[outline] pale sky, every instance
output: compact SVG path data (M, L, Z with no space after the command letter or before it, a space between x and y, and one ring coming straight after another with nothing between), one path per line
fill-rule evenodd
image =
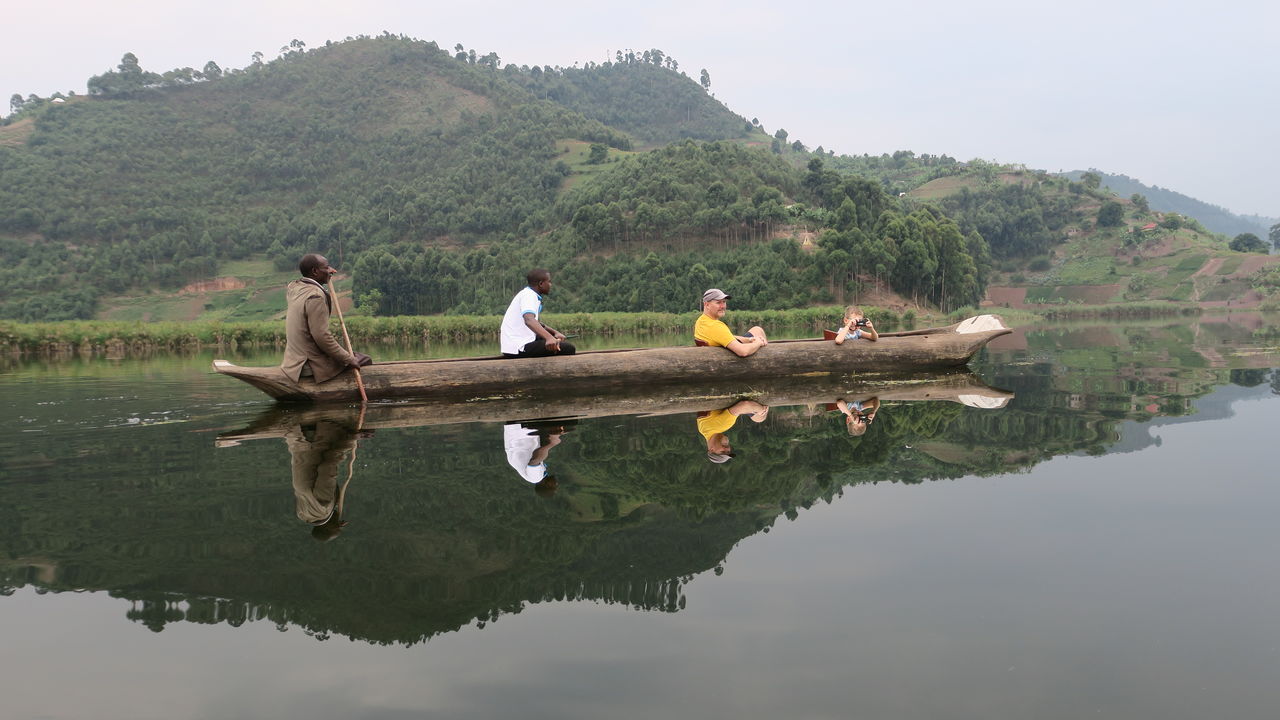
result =
M7 113L9 96L85 90L87 78L113 68L126 51L137 55L144 69L161 72L180 66L202 67L210 58L223 67L244 67L255 50L270 58L295 37L312 47L360 34L394 33L498 54L503 63L557 65L607 60L615 50L660 48L694 79L707 68L715 97L748 119L757 116L770 133L785 127L793 140L851 155L899 150L1010 162L1051 171L1098 168L1186 194L1242 214L1280 215L1275 169L1280 168L1280 57L1273 40L1280 23L1280 2L1246 1L1075 0L1049 4L1026 0L900 0L896 2L716 0L701 2L658 0L624 3L566 0L433 3L407 0L224 0L214 3L65 0L47 3L18 3L4 11L7 32L0 44L0 112Z

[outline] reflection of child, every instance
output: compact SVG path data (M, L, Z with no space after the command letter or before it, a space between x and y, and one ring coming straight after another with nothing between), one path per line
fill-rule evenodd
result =
M875 415L880 405L878 398L872 397L865 401L849 403L842 399L836 401L836 406L845 416L846 426L850 435L859 436L865 433L869 425L874 421Z
M841 345L846 338L857 339L867 339L873 341L878 340L878 335L871 320L865 317L859 308L855 306L848 306L845 311L842 328L837 332L834 342Z

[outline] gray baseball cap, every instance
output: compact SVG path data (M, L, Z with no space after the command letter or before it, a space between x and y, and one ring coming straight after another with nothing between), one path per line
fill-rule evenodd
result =
M705 291L702 297L702 302L705 303L707 302L731 298L732 297L721 290L717 288L713 288Z

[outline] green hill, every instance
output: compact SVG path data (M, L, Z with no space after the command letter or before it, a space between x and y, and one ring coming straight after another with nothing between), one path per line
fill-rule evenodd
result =
M1280 258L1231 250L1227 237L1211 232L1194 218L1171 212L1160 212L1102 187L1096 175L1082 183L1037 171L969 165L958 174L931 180L909 194L938 203L967 232L976 232L986 239L996 262L989 280L992 303L1022 308L1118 303L1151 300L1243 307L1256 306L1270 290L1262 277Z
M7 120L0 146L0 246L5 258L0 317L34 320L116 315L160 317L130 300L226 276L229 261L266 260L285 273L305 251L320 251L354 272L356 295L370 313L500 312L528 266L544 265L561 271L558 310L686 310L697 288L741 277L745 308L841 301L866 282L891 286L924 301L954 305L977 301L982 289L971 255L982 238L960 241L946 215L897 202L881 186L818 167L800 168L807 158L725 108L659 51L620 55L615 62L570 69L501 66L494 54L482 56L388 34L306 49L299 43L275 61L229 70L148 72L129 54L116 70L89 79L92 97L26 103ZM230 296L188 302L178 315L229 317L241 312ZM244 293L245 312L258 317L271 312ZM849 257L858 248L876 253L874 264Z
M1244 233L1252 233L1263 239L1267 239L1270 226L1277 223L1280 219L1237 215L1224 208L1207 203L1177 192L1157 186L1149 186L1122 174L1110 174L1094 169L1089 171L1101 176L1102 186L1111 190L1121 197L1129 197L1135 194L1144 195L1151 208L1166 212L1174 212L1194 218L1211 231L1232 236ZM1064 175L1073 180L1079 180L1085 171L1073 171Z
M276 60L237 69L147 71L127 53L117 69L89 79L90 96L24 101L0 128L0 319L41 320L84 318L204 320L272 317L283 308L277 289L304 252L321 252L351 273L358 310L373 314L500 313L529 267L545 266L557 272L556 311L686 311L705 286L732 286L738 308L769 309L899 296L947 310L979 303L996 270L1004 283L1027 271L1043 282L1098 273L1072 270L1076 263L1100 267L1135 240L1131 227L1163 219L1121 203L1119 222L1099 227L1098 213L1115 199L1099 189L1018 169L904 151L884 156L837 156L765 133L709 96L707 75L696 83L660 50L619 53L612 62L569 68L503 66L497 57L386 34L307 49L299 42ZM1089 239L1088 259L1062 247L1076 237ZM1225 253L1205 231L1206 253Z

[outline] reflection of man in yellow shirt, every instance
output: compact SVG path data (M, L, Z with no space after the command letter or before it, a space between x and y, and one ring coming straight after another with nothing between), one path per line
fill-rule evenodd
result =
M735 336L721 319L727 311L727 300L731 297L719 289L712 288L706 291L703 296L703 313L697 318L694 328L694 339L712 346L725 347L741 357L750 356L769 343L762 328L755 326L744 336Z
M707 445L708 459L715 464L723 463L734 456L730 443L725 433L731 429L740 415L750 414L754 422L763 422L768 414L768 408L760 403L749 400L742 400L728 408L699 414L697 421L698 432L705 438Z

